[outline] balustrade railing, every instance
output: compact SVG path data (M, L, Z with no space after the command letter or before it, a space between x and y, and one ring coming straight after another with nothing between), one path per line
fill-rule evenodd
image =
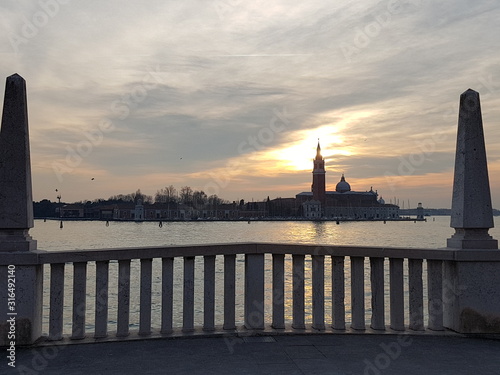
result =
M64 251L38 251L38 263L50 266L50 287L48 336L50 340L62 340L65 315L65 277L67 265L73 263L71 339L127 337L131 332L131 290L139 292L139 317L137 334L146 337L156 334L169 335L177 328L186 335L199 328L206 332L241 330L236 315L236 295L244 294L243 326L247 330L291 330L299 332L305 329L322 330L345 330L406 331L443 330L443 261L455 259L455 251L448 249L420 249L247 243L236 244ZM152 322L152 306L153 259L161 259L161 284L161 318L159 322ZM118 262L116 316L110 316L110 262ZM236 255L244 256L244 282L242 290L236 289ZM95 286L94 323L87 324L90 291L88 287L90 278ZM182 321L174 320L174 295L182 286ZM183 263L182 285L174 286L174 258L181 258ZM331 311L325 311L325 274L331 276ZM131 278L131 260L140 261L140 277ZM216 321L216 294L223 302L222 321ZM266 285L272 287L270 311L265 311ZM195 258L203 258L203 271L201 275L195 274ZM195 311L195 297L198 293L203 299L203 311ZM306 322L306 298L311 300L311 320ZM291 306L292 314L291 324L287 324L285 306ZM202 313L203 327L195 327L195 316ZM195 288L196 277L202 277L203 292ZM223 275L216 271L216 259L223 262ZM87 265L95 261L95 273L89 274ZM291 256L291 273L285 272L285 264ZM116 321L116 332L109 332L110 320ZM223 285L222 291L215 289L218 277ZM305 260L310 263L310 272L305 272ZM346 304L350 309L350 316L346 316ZM271 262L266 261L266 254L271 257ZM365 302L371 295L371 305ZM266 266L271 268L266 277ZM325 273L325 262L329 267ZM292 291L286 288L290 283Z

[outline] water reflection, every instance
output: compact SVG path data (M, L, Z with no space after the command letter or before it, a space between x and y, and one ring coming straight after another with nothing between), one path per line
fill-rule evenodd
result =
M128 247L241 242L307 243L337 245L410 247L438 248L446 246L446 239L452 235L454 231L449 227L450 217L437 217L427 222L366 222L341 222L338 226L334 221L314 222L305 221L275 222L265 222L255 221L249 226L246 221L238 222L163 222L161 227L157 222L112 222L108 227L102 221L65 221L61 230L59 220L35 220L35 227L29 232L38 242L38 248L48 250L65 250L95 248ZM494 238L500 238L500 219L496 217L497 225L489 231Z

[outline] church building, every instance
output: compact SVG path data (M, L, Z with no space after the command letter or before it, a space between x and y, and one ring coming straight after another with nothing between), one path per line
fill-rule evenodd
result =
M313 172L312 187L310 192L303 192L296 195L297 204L301 206L303 217L314 219L355 219L353 220L395 219L399 218L399 207L391 204L386 204L382 198L378 199L378 193L371 188L369 191L352 191L350 185L346 180L343 173L334 191L326 191L326 178L325 161L321 154L321 149L319 141L318 142L316 157L313 160Z

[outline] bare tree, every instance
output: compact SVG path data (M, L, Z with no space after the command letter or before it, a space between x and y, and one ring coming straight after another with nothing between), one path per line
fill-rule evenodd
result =
M173 203L177 202L178 197L177 196L177 191L173 185L170 185L158 190L155 196L155 202L162 203Z
M183 186L180 190L180 201L185 204L189 205L192 204L193 200L193 191L191 187L187 186Z
M194 191L193 194L193 206L196 207L205 205L207 202L207 195L202 191Z
M215 207L222 204L228 203L229 202L220 198L215 194L210 196L207 199L208 204L212 207Z

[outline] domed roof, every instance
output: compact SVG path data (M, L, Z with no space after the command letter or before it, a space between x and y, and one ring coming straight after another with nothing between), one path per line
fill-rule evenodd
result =
M343 173L340 181L336 186L336 191L340 193L351 191L351 187L350 186L345 180L344 174Z

